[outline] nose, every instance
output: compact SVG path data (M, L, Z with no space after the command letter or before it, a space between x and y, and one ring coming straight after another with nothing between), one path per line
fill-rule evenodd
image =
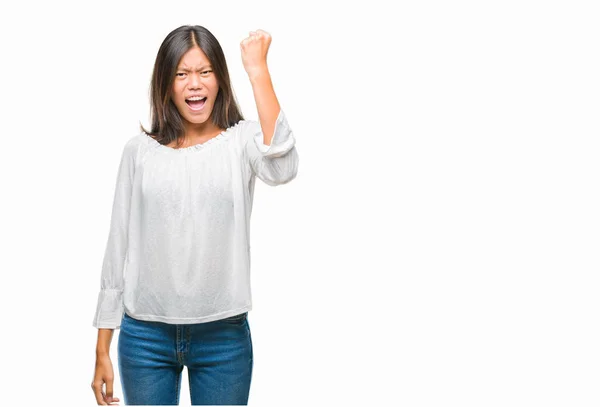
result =
M201 84L201 80L198 74L194 73L191 73L189 77L190 77L189 82L189 87L193 89L199 88Z

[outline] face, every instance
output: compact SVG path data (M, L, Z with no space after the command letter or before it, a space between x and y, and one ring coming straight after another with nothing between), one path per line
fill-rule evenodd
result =
M204 124L211 127L213 122L209 121L219 88L216 77L212 69L210 62L202 50L198 47L194 47L185 53L179 62L174 80L171 99L172 99L184 121L185 127L198 128L204 128ZM195 101L198 97L193 96L205 97L206 99L202 101Z

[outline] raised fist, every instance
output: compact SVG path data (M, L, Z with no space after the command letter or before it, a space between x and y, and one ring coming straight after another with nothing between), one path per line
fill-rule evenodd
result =
M265 31L259 29L255 31L251 31L249 36L240 42L240 46L243 65L246 72L250 75L259 71L267 68L267 55L269 47L271 43L271 35Z

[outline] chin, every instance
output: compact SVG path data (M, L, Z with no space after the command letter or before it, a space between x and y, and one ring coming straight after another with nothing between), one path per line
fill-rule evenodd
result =
M210 115L209 115L205 117L205 115L202 115L202 117L197 116L187 117L186 118L187 121L194 124L201 124L207 122L210 117Z

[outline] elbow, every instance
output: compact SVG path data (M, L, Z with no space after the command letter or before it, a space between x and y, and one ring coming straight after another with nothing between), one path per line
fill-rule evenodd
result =
M274 186L286 184L290 182L296 178L298 171L298 167L299 161L297 152L295 147L291 150L290 150L286 158L287 163L283 168L279 168L279 170L273 172L273 176L269 177L265 177L264 182L270 186Z
M287 175L284 179L283 184L288 183L294 179L296 178L298 171L298 162L297 157L294 161L292 166L290 170L287 174Z
M288 172L285 176L283 176L277 179L271 180L270 182L266 182L270 185L273 186L283 185L288 183L295 179L298 171Z

